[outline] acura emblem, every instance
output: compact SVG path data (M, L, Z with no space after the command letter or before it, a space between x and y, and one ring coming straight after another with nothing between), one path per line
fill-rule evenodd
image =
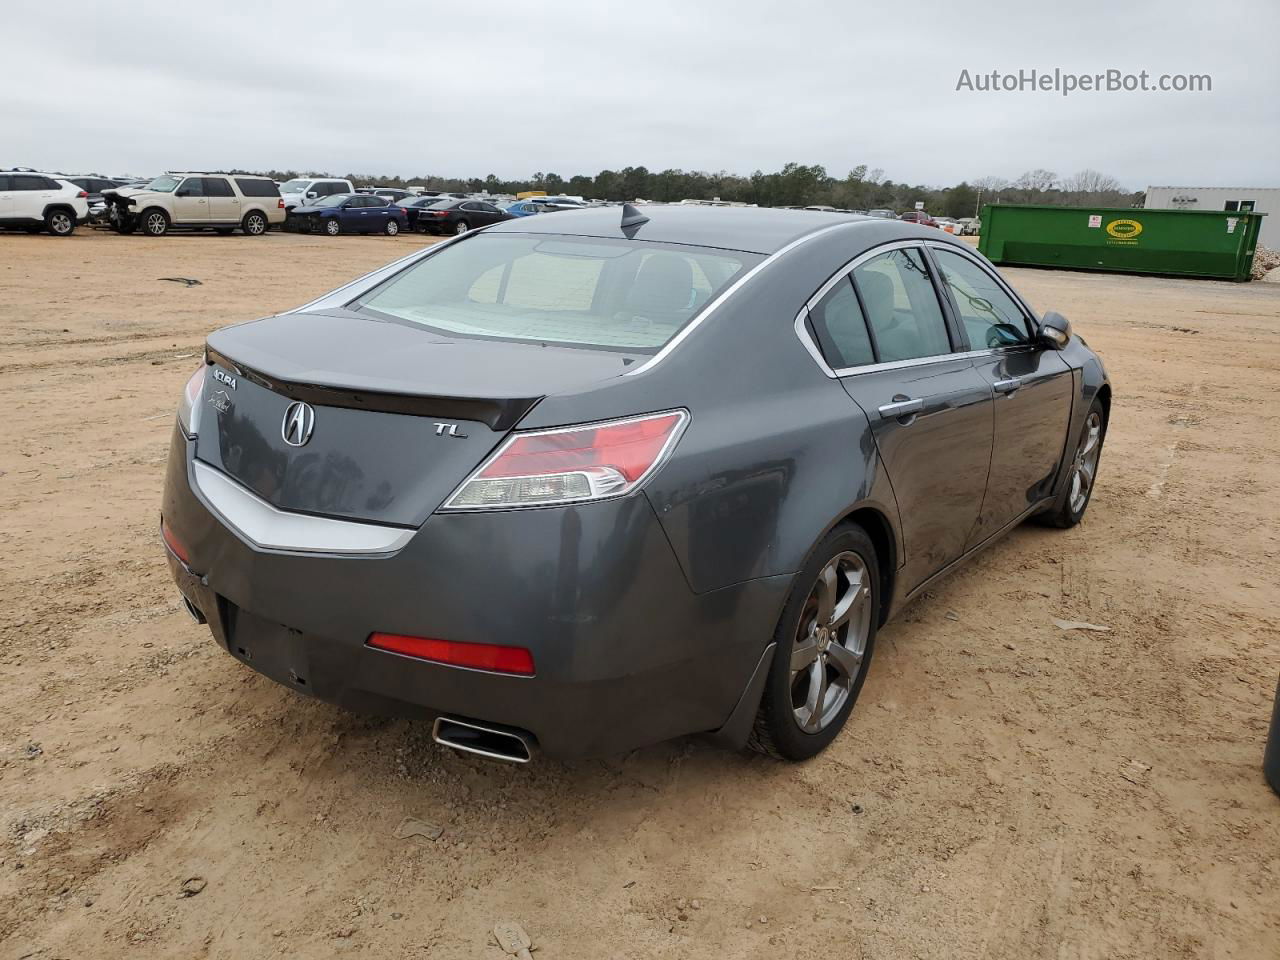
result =
M314 427L315 414L313 408L307 403L298 401L289 405L285 412L282 427L282 437L286 444L296 447L301 447L309 441Z

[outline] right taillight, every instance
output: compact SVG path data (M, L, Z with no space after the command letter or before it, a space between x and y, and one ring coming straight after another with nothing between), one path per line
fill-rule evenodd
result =
M205 374L205 366L203 362L191 376L184 387L178 411L178 421L183 432L189 439L196 435L198 415L198 403L202 393Z
M686 411L680 410L590 425L513 434L444 504L443 510L474 510L514 508L598 500L627 494L639 487L669 455L690 419Z

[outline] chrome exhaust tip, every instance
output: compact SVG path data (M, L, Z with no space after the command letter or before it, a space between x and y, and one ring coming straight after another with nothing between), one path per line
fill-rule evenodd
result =
M518 764L528 763L532 759L533 749L530 736L516 729L478 723L447 716L440 716L435 719L432 730L432 739L438 744L457 750L500 761Z
M205 615L187 598L185 594L181 594L181 598L183 607L190 617L194 620L196 624L202 625L208 622Z

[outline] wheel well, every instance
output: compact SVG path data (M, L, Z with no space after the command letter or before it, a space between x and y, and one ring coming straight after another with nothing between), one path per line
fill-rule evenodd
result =
M51 203L46 206L44 210L44 216L46 217L52 212L56 210L63 210L72 214L73 218L76 215L74 207L69 204L63 203Z
M1110 385L1104 383L1099 389L1096 396L1103 406L1104 412L1104 428L1109 419L1111 400L1111 390Z
M876 509L868 507L857 509L844 518L843 522L857 524L865 530L876 550L880 577L880 599L879 624L883 624L887 616L892 595L896 566L896 551L893 531L887 519Z
M171 217L167 211L162 207L157 205L153 205L142 210L137 216L141 218L154 211L162 213L166 219L171 221Z

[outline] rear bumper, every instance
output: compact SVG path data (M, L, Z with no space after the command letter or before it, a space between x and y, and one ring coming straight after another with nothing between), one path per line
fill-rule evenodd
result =
M547 755L563 758L609 755L684 734L718 730L731 718L771 636L791 578L767 577L699 595L691 592L647 499L639 496L579 507L433 516L395 554L359 557L262 551L223 523L192 482L190 445L175 428L163 505L163 517L189 552L189 567L170 552L170 568L181 591L207 619L217 643L246 665L298 691L360 711L394 715L450 714L529 730ZM372 631L528 647L533 655L537 675L522 678L425 662L365 646Z

